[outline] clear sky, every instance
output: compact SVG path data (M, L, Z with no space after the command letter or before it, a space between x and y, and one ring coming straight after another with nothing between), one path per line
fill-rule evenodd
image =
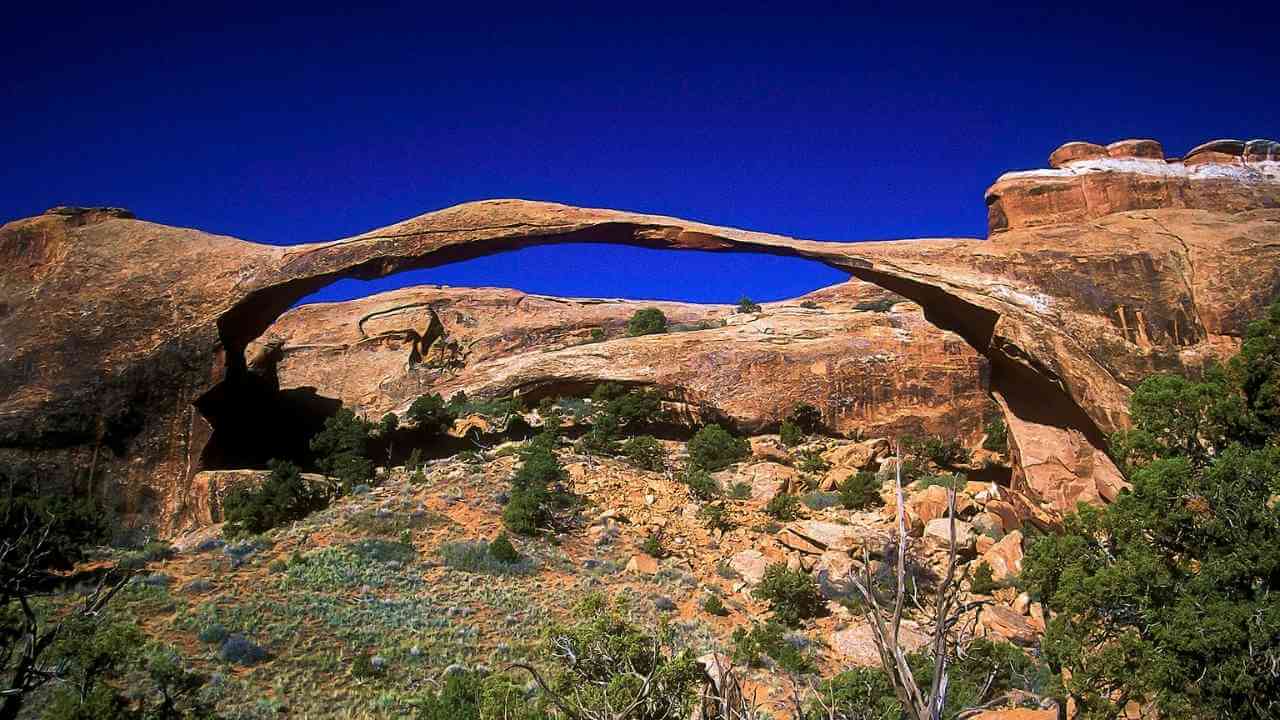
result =
M146 219L281 244L337 238L469 199L517 197L666 214L741 227L830 240L986 235L982 191L1003 171L1044 166L1048 152L1064 141L1156 137L1172 156L1213 137L1280 137L1280 22L1274 5L1222 3L1197 8L1173 1L1150 6L1064 3L1048 11L963 3L820 4L740 2L692 10L694 3L594 3L595 11L548 2L464 3L328 8L323 4L234 3L24 3L6 9L0 59L0 221L31 215L55 204L124 206ZM410 282L510 286L537 292L717 301L780 299L839 280L840 273L798 260L579 246L527 250L397 277L377 284L343 283L322 294L340 298Z

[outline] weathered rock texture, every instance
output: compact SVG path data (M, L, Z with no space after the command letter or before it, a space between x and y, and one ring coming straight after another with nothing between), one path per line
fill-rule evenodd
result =
M244 399L274 394L271 352L250 369L244 350L296 301L339 277L374 277L532 244L583 241L628 243L652 247L745 250L797 255L820 260L917 302L930 322L965 339L990 365L990 388L1009 420L1020 480L1061 505L1113 492L1121 481L1104 452L1104 434L1127 425L1126 401L1133 384L1155 369L1193 373L1234 348L1247 320L1280 291L1280 183L1275 183L1275 145L1217 140L1194 150L1171 176L1132 170L1132 164L1157 162L1150 144L1126 142L1118 165L1084 166L1101 160L1077 155L1054 171L1002 178L987 196L993 210L993 240L925 240L850 244L807 241L650 215L513 200L466 203L333 243L276 248L132 219L122 212L63 209L0 227L0 452L5 460L22 459L88 468L123 485L126 508L164 522L187 503L188 482L224 436L247 424ZM1083 213L1075 202L1039 203L1065 183L1088 187ZM1095 192L1118 201L1096 204Z
M866 282L851 281L787 302L765 304L759 313L739 314L730 306L529 296L514 290L412 287L349 302L306 305L287 312L248 350L251 358L275 352L280 389L308 388L376 418L389 411L402 413L419 394L466 392L469 397L502 397L517 392L529 398L590 391L598 382L613 381L656 387L697 419L725 416L744 431L769 432L801 401L822 409L827 428L846 435L882 436L926 432L973 439L981 430L984 413L990 414L986 360L961 338L927 323L919 307ZM642 307L660 307L671 324L672 332L644 337L626 337L627 318ZM590 342L592 330L606 332L605 342Z
M1184 159L1166 159L1161 144L1152 140L1125 140L1103 146L1085 142L1070 142L1057 149L1049 158L1051 169L1006 173L986 193L991 233L1017 228L1086 221L1120 211L1163 208L1205 209L1221 213L1280 206L1280 143L1266 140L1249 141L1217 140L1193 148Z

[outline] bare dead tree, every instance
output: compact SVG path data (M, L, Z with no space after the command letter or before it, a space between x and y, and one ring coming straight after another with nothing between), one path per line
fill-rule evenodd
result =
M957 576L956 513L956 487L948 487L949 550L947 568L931 612L932 634L930 644L934 665L933 677L929 688L922 690L916 681L900 640L901 625L908 596L906 559L908 547L902 474L902 447L897 443L896 454L895 493L897 529L896 565L895 570L896 585L891 609L883 606L877 591L868 550L864 544L860 579L851 568L849 577L863 599L863 614L871 628L882 666L889 678L899 702L910 720L941 720L948 689L948 661L953 648L953 634L968 608L959 603L960 580Z

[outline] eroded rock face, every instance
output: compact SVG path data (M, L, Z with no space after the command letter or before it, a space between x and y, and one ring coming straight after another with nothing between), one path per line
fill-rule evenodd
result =
M1145 209L1170 208L1206 209L1220 212L1280 206L1280 143L1268 140L1216 140L1197 146L1181 159L1166 159L1161 145L1153 140L1124 140L1105 146L1084 142L1067 142L1049 156L1050 169L1005 173L986 193L991 234L1018 228L1087 221L1117 212Z
M1105 434L1126 426L1130 388L1151 371L1199 372L1206 363L1234 351L1246 322L1280 291L1280 212L1274 175L1275 147L1267 141L1223 141L1196 148L1180 163L1156 159L1151 145L1122 142L1115 157L1060 159L1063 168L1001 178L991 192L1002 216L992 240L930 240L865 243L813 242L650 215L512 200L466 203L333 243L278 248L130 219L125 212L64 209L0 226L0 461L28 460L53 467L91 469L90 488L124 497L124 511L163 525L186 505L190 478L230 444L218 439L253 421L236 409L277 394L270 350L251 365L245 349L295 302L338 277L374 277L536 243L596 241L682 249L767 251L818 259L914 301L931 323L964 339L990 364L990 388L1009 421L1019 483L1048 492L1074 484L1054 503L1068 505L1072 494L1105 496L1123 482L1103 452Z
M510 290L412 287L349 302L303 306L288 312L248 349L250 358L276 353L280 389L308 388L376 418L389 411L402 413L420 394L466 392L469 397L502 397L517 392L532 398L590 391L598 382L613 381L655 387L694 421L723 415L744 431L762 432L771 429L801 401L821 409L827 427L839 434L877 436L930 433L973 439L980 430L982 416L989 411L986 361L963 340L928 323L919 307L866 282L851 281L787 302L765 304L761 313L738 314L732 306L541 297ZM627 318L642 307L659 307L667 317L673 332L637 338L626 337ZM592 331L604 331L606 340L592 343Z

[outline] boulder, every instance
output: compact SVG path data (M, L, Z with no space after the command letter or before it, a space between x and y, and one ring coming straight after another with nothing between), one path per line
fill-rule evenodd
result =
M790 462L790 454L778 439L772 436L757 436L749 439L752 456L758 459L783 464Z
M985 606L980 610L979 621L982 627L988 635L1019 645L1030 646L1038 642L1039 634L1029 618L1004 605L994 604Z
M785 527L778 537L780 544L801 552L812 554L822 554L829 551L835 551L847 554L859 546L864 539L854 527L840 523L814 520L795 521Z
M950 547L950 521L946 518L937 518L925 524L923 536L928 539L943 547ZM972 551L975 547L977 536L970 523L960 520L955 520L955 537L957 550L961 552Z
M872 629L868 624L858 624L832 633L830 645L846 662L863 667L877 667L882 665ZM913 652L927 646L930 639L914 627L904 623L900 628L898 637L901 647L908 652Z
M729 566L741 576L745 582L751 585L759 584L770 562L759 550L749 549L734 554L729 561Z
M889 444L886 438L876 439L837 446L823 453L822 457L831 465L833 470L843 470L842 477L854 472L871 469L877 464L879 459L889 454Z
M1051 168L1060 168L1067 164L1081 160L1104 158L1109 156L1107 148L1093 143L1078 141L1073 141L1061 145L1050 154L1048 162Z
M634 574L649 575L656 575L659 570L659 563L657 559L645 553L637 553L631 557L625 567L626 571Z
M985 512L996 515L999 519L1002 532L1007 532L1020 529L1022 525L1022 520L1016 507L1010 502L999 499L990 499L983 506Z
M986 710L970 716L970 720L1057 720L1058 714L1056 710L1046 709L1015 708L1017 709L991 710Z
M1106 150L1109 156L1115 158L1141 158L1163 160L1164 156L1163 148L1158 141L1147 139L1134 139L1114 142L1107 145Z
M1023 563L1022 532L1015 530L1006 535L982 555L982 560L992 569L992 578L997 581L1001 581L1015 577L1021 573Z
M910 494L906 501L908 512L926 524L935 519L945 517L949 507L947 489L939 485L932 485L920 491ZM957 517L965 516L975 508L972 498L963 492L958 492L956 498L956 505Z
M851 598L857 596L857 591L852 581L851 573L855 572L855 567L850 557L846 553L831 551L823 553L812 566L811 571L822 595L829 600L837 600Z

